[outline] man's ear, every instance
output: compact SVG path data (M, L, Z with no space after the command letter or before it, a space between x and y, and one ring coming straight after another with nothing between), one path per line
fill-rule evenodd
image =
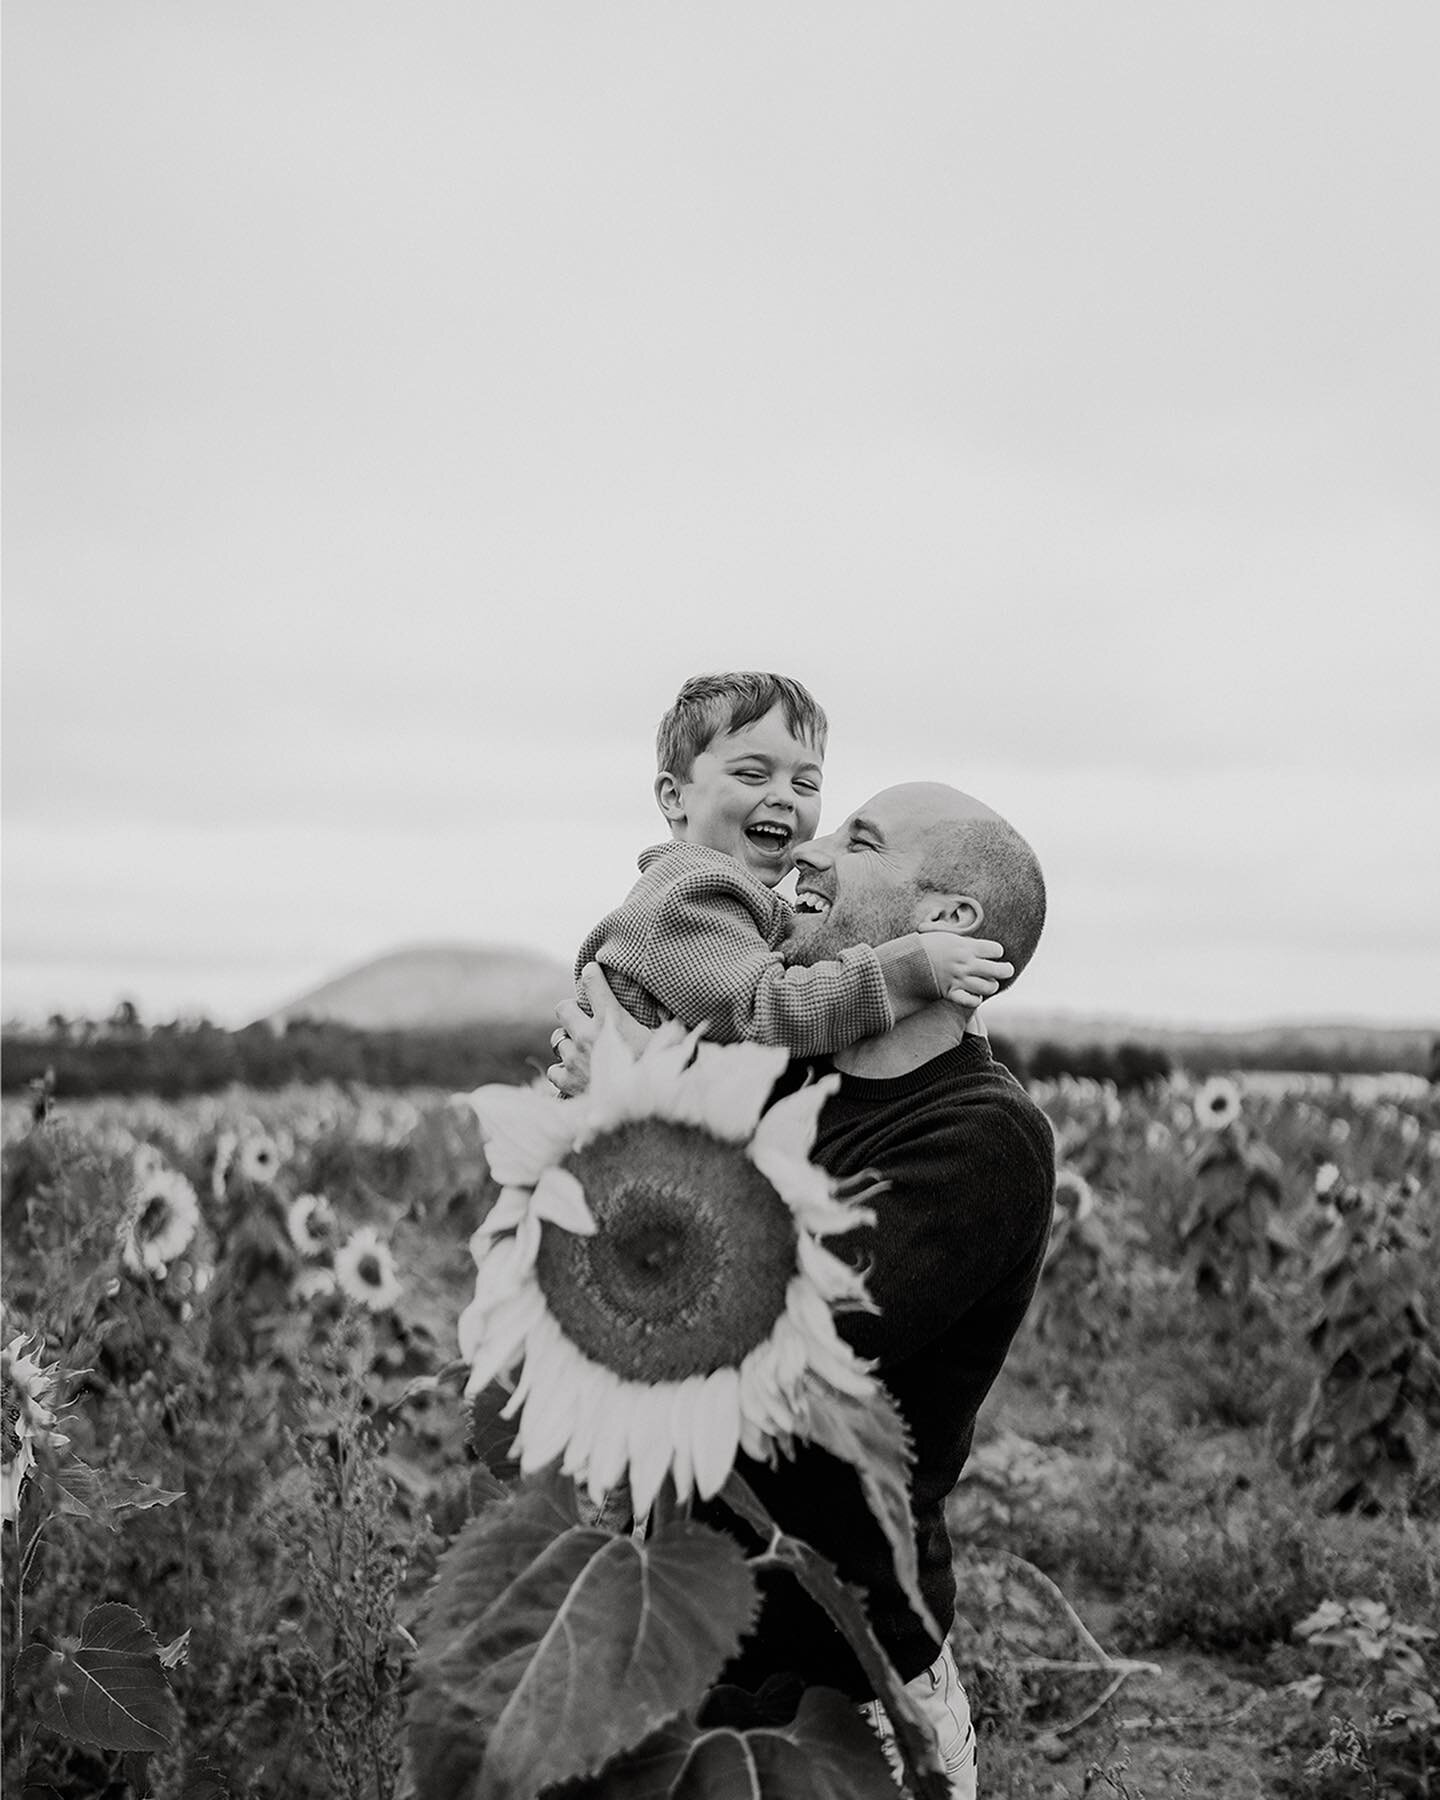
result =
M984 908L974 896L949 894L931 894L922 902L917 921L921 926L954 930L968 936L975 936L984 920Z
M686 815L681 785L669 771L661 771L655 778L654 791L658 806L667 821L673 825L685 823Z

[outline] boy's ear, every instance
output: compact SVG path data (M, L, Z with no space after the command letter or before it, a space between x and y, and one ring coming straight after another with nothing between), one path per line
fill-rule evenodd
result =
M975 936L984 920L984 907L974 896L947 894L930 894L922 901L917 923L958 931L966 936Z
M657 803L663 815L671 825L684 824L686 816L681 785L669 771L662 771L655 777L654 790Z

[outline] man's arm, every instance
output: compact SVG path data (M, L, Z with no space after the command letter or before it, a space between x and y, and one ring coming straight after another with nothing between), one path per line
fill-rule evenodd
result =
M1001 1294L1032 1287L1044 1257L1054 1190L1053 1147L1041 1131L1029 1132L1018 1120L988 1106L965 1110L960 1131L947 1124L889 1149L880 1171L889 1186L865 1201L876 1212L876 1226L860 1228L832 1246L848 1259L863 1259L867 1266L867 1289L879 1313L845 1315L840 1332L858 1354L878 1360L881 1370L922 1353L933 1341Z

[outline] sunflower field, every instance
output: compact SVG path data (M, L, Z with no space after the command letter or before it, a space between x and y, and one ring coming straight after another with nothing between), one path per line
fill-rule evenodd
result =
M737 1085L684 1114L722 1140L745 1136L756 1242L784 1199L798 1260L756 1351L717 1381L609 1372L600 1307L589 1361L547 1340L533 1281L563 1254L582 1302L602 1263L585 1249L596 1224L555 1143L526 1161L528 1089L488 1090L490 1112L444 1093L326 1085L176 1099L4 1102L4 1786L34 1799L439 1800L439 1796L763 1794L856 1800L894 1790L857 1714L813 1689L790 1722L731 1717L709 1684L751 1617L745 1561L687 1518L690 1496L720 1492L737 1445L811 1434L856 1461L897 1542L896 1446L828 1318L851 1277L825 1241L846 1229L840 1201L805 1174L802 1117L760 1132ZM1431 1796L1440 1785L1440 1098L1417 1077L1169 1076L1122 1096L1108 1083L1063 1079L1033 1084L1058 1138L1057 1208L1043 1284L992 1396L950 1513L961 1599L952 1637L980 1729L985 1796ZM639 1579L670 1634L616 1676L613 1622ZM575 1653L520 1704L560 1615ZM620 1480L649 1533L606 1514ZM913 1789L933 1793L923 1746L905 1745Z

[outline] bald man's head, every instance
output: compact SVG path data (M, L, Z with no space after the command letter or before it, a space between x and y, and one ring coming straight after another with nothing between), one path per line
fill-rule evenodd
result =
M939 783L912 784L918 804L930 813L930 822L921 832L922 856L916 880L924 890L972 897L982 909L982 923L973 934L999 940L1018 977L1034 954L1047 916L1044 877L1032 847L1009 822L974 797Z
M937 895L972 899L981 918L971 935L999 939L1018 974L1033 954L1045 917L1045 886L1034 852L1008 822L978 799L943 783L918 782L891 787L872 797L834 832L796 850L800 904L785 951L788 961L807 964L837 956L843 948L859 943L881 944L942 916L935 904ZM965 917L964 910L946 909L943 916Z

